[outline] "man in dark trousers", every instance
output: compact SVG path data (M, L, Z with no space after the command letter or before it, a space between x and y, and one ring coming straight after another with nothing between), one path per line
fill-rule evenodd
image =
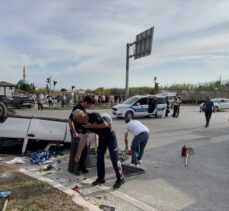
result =
M70 154L69 162L69 166L68 171L71 173L75 173L76 175L80 175L80 171L83 173L88 173L88 171L86 165L87 157L88 153L88 149L87 145L84 146L81 157L79 161L79 163L75 164L75 156L77 153L80 141L80 134L82 134L82 126L73 120L73 112L78 109L79 109L86 113L86 108L88 108L92 105L93 101L91 97L87 96L85 97L84 97L83 101L74 106L72 111L69 117L68 123L69 123L70 130L72 139L71 148L71 149L75 149L77 150L71 153L75 154L73 155Z
M150 117L154 112L157 107L157 102L156 98L152 99L153 98L149 98L148 107L148 112ZM156 118L156 113L155 116Z
M216 112L215 111L214 105L212 101L210 101L210 97L208 96L207 95L206 100L203 105L203 109L205 113L205 117L206 121L205 127L206 129L209 125L210 120L211 118L212 112Z
M99 113L94 113L96 112L86 114L82 111L78 109L73 112L73 117L75 121L82 124L83 128L82 132L83 134L82 139L85 142L81 142L79 147L78 154L76 159L79 160L80 156L80 153L86 143L86 137L87 133L89 130L97 134L99 138L97 153L98 157L97 158L97 178L93 183L92 181L92 185L99 185L105 183L105 164L104 159L106 150L108 147L109 151L110 157L116 176L117 179L113 187L115 189L119 188L125 182L121 164L118 157L118 148L117 141L115 133L112 129L110 124L106 121L104 119Z
M165 117L168 117L168 113L170 112L170 103L168 99L168 96L165 97L167 106L166 109Z
M179 96L177 94L176 96L172 105L173 105L173 112L172 116L174 117L178 117L180 112L180 108L181 100Z

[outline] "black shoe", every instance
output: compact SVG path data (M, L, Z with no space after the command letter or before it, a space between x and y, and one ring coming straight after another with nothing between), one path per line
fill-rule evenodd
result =
M98 178L93 182L92 183L93 186L100 185L105 183L105 179L100 179Z
M78 170L82 172L84 174L90 173L88 172L90 171L86 168L79 168Z
M115 184L113 186L114 189L117 189L121 187L121 185L125 183L125 180L123 179L121 180L116 180Z
M73 169L73 173L78 176L80 175L80 172L78 168L78 163L76 162L75 161Z

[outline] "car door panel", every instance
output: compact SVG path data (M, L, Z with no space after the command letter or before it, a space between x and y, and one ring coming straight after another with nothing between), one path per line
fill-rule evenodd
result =
M148 109L147 98L142 98L138 100L132 105L134 106L131 106L135 113L136 118L137 116L141 117L139 116L144 116L148 115Z
M52 141L64 141L66 134L67 126L67 122L58 121L54 121L42 119L32 119L28 132L29 139L45 140Z

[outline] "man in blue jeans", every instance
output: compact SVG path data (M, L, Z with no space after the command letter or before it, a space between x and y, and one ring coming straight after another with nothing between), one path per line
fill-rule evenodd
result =
M134 136L134 138L131 145L132 160L131 165L133 165L137 167L142 163L142 159L144 152L144 150L149 138L149 129L139 121L137 120L133 120L129 117L125 119L126 124L125 133L125 140L126 150L128 150L128 132L132 133Z

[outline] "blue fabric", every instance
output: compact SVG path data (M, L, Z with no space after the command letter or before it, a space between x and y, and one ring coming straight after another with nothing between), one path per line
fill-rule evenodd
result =
M51 156L52 156L50 151L49 150L47 151L38 152L30 153L30 163L33 164L43 164L43 162L51 158Z

